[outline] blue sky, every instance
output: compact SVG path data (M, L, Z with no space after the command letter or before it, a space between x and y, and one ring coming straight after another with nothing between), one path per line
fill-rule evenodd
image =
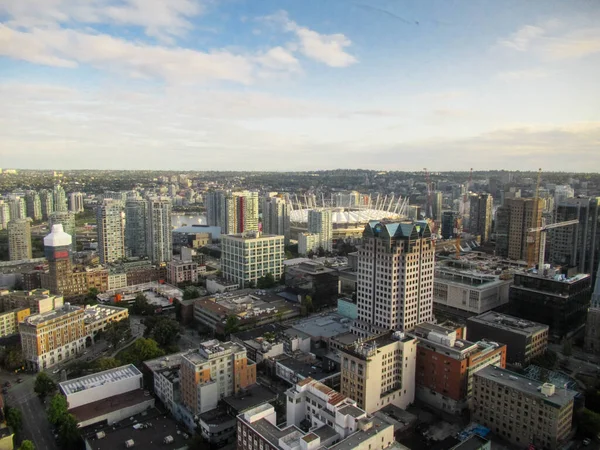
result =
M280 0L0 0L0 149L0 167L209 170L305 170L339 168L414 170L427 166L431 170L497 169L595 171L600 170L600 3L588 0L524 2L520 1Z

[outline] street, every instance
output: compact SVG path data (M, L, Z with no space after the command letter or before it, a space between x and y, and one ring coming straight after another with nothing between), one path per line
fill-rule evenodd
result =
M559 344L548 344L548 348L556 353L560 359L569 359L569 365L568 367L571 372L570 375L573 376L578 373L591 374L596 374L600 369L600 361L597 356L586 353L576 348L572 348L572 356L567 357L562 354L563 346Z

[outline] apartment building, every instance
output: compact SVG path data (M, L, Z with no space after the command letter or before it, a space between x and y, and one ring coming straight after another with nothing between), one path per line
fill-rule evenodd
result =
M199 348L183 355L180 368L180 386L182 403L194 414L200 414L215 408L219 400L234 394L256 382L256 367L255 363L247 359L246 350L243 346L230 342L221 342L217 340L211 340L200 344Z
M179 373L182 359L188 350L174 354L172 354L152 360L144 361L145 367L153 373L153 379L154 393L161 401L166 408L173 414L176 408L176 403L180 401L180 377Z
M129 316L127 308L118 307L106 305L93 305L85 308L84 313L85 334L93 338L97 333L105 330L110 323L128 319Z
M244 191L240 192L220 191L215 191L206 193L207 219L208 225L220 227L223 234L230 234L243 233L249 231L258 231L259 204L257 192Z
M554 450L563 446L571 430L574 398L578 393L546 383L542 383L504 369L493 367L487 367L475 374L473 386L472 420L488 428L497 435L522 448L529 446Z
M125 252L124 235L125 216L123 211L123 205L121 201L110 199L104 199L102 203L98 205L96 211L98 246L98 251L101 263L105 264L120 260L124 258L126 254Z
M289 242L290 234L290 222L291 204L286 201L286 199L280 196L270 196L263 199L262 204L262 216L263 232L267 234L280 235L284 236L286 244Z
M485 339L502 343L507 345L507 362L514 364L521 364L525 365L537 356L544 354L547 348L549 327L546 325L495 312L491 311L467 319L467 327L470 340L475 341Z
M19 333L18 324L23 321L31 314L29 308L18 308L0 313L0 338L10 336Z
M31 314L35 314L48 312L63 306L64 298L60 296L51 295L48 289L36 289L28 291L7 291L0 294L0 305L1 311L26 308L30 309Z
M306 255L311 252L316 252L320 246L321 240L320 236L315 233L304 232L300 232L297 237L298 243L298 251L299 255Z
M470 194L470 213L469 218L470 222L469 229L469 233L471 234L480 236L482 242L488 242L491 235L493 214L492 216L493 198L491 194Z
M30 219L24 218L11 218L7 225L8 235L9 259L12 261L25 260L32 258L31 230Z
M307 229L308 233L317 235L319 243L318 246L323 248L326 251L332 251L332 245L333 232L332 211L329 209L323 208L321 209L309 210L307 216Z
M357 291L358 318L354 323L354 331L363 336L373 333L379 333L391 330L409 331L419 323L433 320L434 245L431 239L431 230L426 222L379 222L373 221L366 226L363 235L364 244L358 253L358 268Z
M242 289L251 285L255 285L259 278L269 274L273 275L275 280L279 280L283 274L284 246L284 236L266 235L256 232L249 232L242 234L222 236L221 245L222 243L221 263L222 275L226 280L237 282Z
M197 262L177 260L172 260L167 263L167 282L174 285L181 283L189 283L194 284L198 282L198 266Z
M388 332L383 335L356 341L353 345L340 349L341 371L341 393L357 401L357 405L369 413L375 412L390 403L404 409L415 400L415 374L417 351L417 340L413 337L400 332Z
M474 374L485 367L494 365L505 368L506 356L506 345L485 341L472 342L460 338L455 330L431 323L423 323L414 328L413 334L418 340L417 350L416 377L416 397L423 402L442 410L458 415L468 408L472 393L472 383Z
M170 261L172 258L172 245L171 216L172 204L169 198L160 197L148 199L147 212L147 224L146 228L147 238L146 242L147 246L147 254L151 261L156 264Z
M29 370L38 371L49 368L84 351L87 337L85 329L83 308L66 304L60 308L44 313L28 316L19 326L19 330L24 359Z

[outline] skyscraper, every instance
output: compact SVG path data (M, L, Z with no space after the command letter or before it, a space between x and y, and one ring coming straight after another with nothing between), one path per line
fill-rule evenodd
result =
M0 230L3 230L7 228L8 223L10 220L10 208L9 203L2 199L0 199Z
M53 193L54 211L62 212L63 211L68 211L66 194L64 188L60 184L56 184L53 189Z
M124 215L122 212L121 202L110 199L105 199L102 203L98 205L96 211L98 243L98 251L101 263L104 264L116 261L125 257L124 240Z
M55 294L61 294L68 291L69 277L72 271L71 259L72 251L72 236L64 232L63 224L56 224L51 227L51 233L44 237L44 250L45 256L48 262L48 276L43 278L44 283L51 292Z
M126 255L133 257L144 257L148 256L147 240L148 204L146 200L139 198L128 198L125 207L125 239Z
M584 347L587 352L599 354L600 352L600 264L596 275L595 286L592 295L590 307L587 312L585 335L585 342Z
M332 222L332 211L328 209L316 209L308 211L308 233L319 235L320 246L326 251L332 251L332 246L333 227Z
M39 192L40 199L41 203L42 215L43 220L48 220L49 216L54 210L54 199L52 191L44 189Z
M528 228L541 226L542 219L543 201L537 200L537 208L533 205L536 203L535 199L529 198L507 198L502 206L498 208L496 232L497 233L496 248L497 255L517 260L527 260L528 254L528 244L527 240L529 236L534 239L534 257L536 261L538 260L539 246L539 233L530 235L527 231ZM536 219L535 223L533 222L534 210Z
M366 227L363 234L363 247L359 250L358 263L357 295L358 317L354 324L354 330L357 334L366 335L387 330L397 330L404 331L413 329L416 325L433 319L434 246L432 241L430 228L426 222L412 222L390 223L372 221Z
M24 198L19 196L14 196L9 199L10 214L11 220L18 219L25 219L27 216L26 206L26 202Z
M62 224L64 232L70 235L72 239L72 251L77 251L76 240L76 228L75 215L73 212L65 211L57 211L50 214L49 221L49 227L51 228L57 224Z
M147 238L147 254L154 263L169 262L172 258L171 209L172 209L171 199L162 197L148 199L147 214L147 224L146 228Z
M8 224L9 259L12 261L30 259L32 258L31 231L30 224L30 220L26 219L13 219Z
M434 191L432 194L432 215L433 215L432 219L436 221L441 221L442 217L443 196L441 191Z
M280 235L284 236L286 244L289 242L290 232L290 215L291 207L284 198L278 197L268 197L263 199L262 214L262 231L266 234Z
M69 210L74 213L79 213L84 211L83 194L80 192L73 192L69 194Z
M492 213L493 199L490 194L470 194L470 225L469 232L472 234L481 236L481 242L485 242L489 241L492 229Z
M456 224L457 213L452 211L445 211L442 215L441 234L443 239L449 239L456 236L455 230Z
M34 221L38 221L42 220L42 213L41 202L39 194L35 191L28 191L26 194L26 211L27 217L29 217Z
M258 193L247 191L236 192L220 191L209 192L206 196L207 216L207 221L209 225L221 227L221 234L236 234L248 231L258 231L258 217L259 213L258 200Z

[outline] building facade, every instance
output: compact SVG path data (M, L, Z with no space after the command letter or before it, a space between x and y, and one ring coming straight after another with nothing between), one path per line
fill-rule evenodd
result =
M12 219L8 224L8 233L9 259L13 261L32 259L31 229L30 220L24 218L22 219Z
M124 215L122 211L122 203L113 199L104 199L102 203L97 206L96 214L97 224L98 246L98 251L101 263L106 264L120 260L125 257L124 233Z
M390 330L408 331L421 322L431 321L433 317L433 286L435 253L429 226L426 222L409 222L397 223L371 222L365 229L363 236L364 245L359 251L357 290L358 320L354 322L355 333L365 334Z
M176 285L180 283L189 283L194 284L198 282L198 263L190 261L172 260L167 265L167 281L171 284Z
M126 201L125 208L125 241L126 253L128 257L138 257L143 258L148 256L147 239L148 209L148 202L140 198L131 198Z
M65 232L71 236L72 240L72 251L77 251L76 238L76 228L75 213L67 211L57 211L50 214L49 219L49 228L51 229L53 225L60 224L62 225Z
M67 200L66 194L64 189L59 183L53 187L52 195L53 195L54 212L59 212L68 211Z
M84 211L84 207L83 194L80 192L73 192L69 194L69 211L76 214Z
M308 233L315 234L319 237L319 247L322 247L326 251L331 251L332 249L333 230L332 213L331 209L316 209L308 211L307 219Z
M527 229L535 227L540 227L542 223L542 214L544 203L541 199L536 200L529 198L507 198L502 206L498 208L497 212L496 229L496 252L498 256L506 257L517 260L527 260L528 254L528 237L533 237L533 244L534 257L537 262L538 259L539 247L539 233L532 234L531 236L527 233Z
M42 189L39 193L41 203L42 215L43 220L47 220L50 214L55 211L54 204L54 198L51 190Z
M284 236L285 244L289 244L290 234L290 219L291 205L283 198L279 196L270 197L264 198L262 204L262 231L266 234L280 235Z
M151 261L156 264L170 261L172 257L171 212L172 208L171 200L167 198L154 198L148 200L147 212L148 220L146 229L147 235L147 254Z
M587 314L586 328L584 345L586 350L591 353L600 354L600 266L596 275L595 286L592 295L590 307Z
M27 217L29 217L34 221L38 221L42 220L42 213L41 200L39 194L35 191L28 191L25 196Z
M491 236L493 214L492 216L493 198L491 194L470 194L470 212L469 221L470 219L469 233L481 236L481 242L488 242Z
M302 232L298 234L297 238L298 242L298 251L299 255L304 256L311 252L316 253L320 245L321 240L319 235L314 233Z
M31 313L29 308L18 308L14 309L0 313L0 338L10 336L19 333L18 324L23 321L28 317Z

